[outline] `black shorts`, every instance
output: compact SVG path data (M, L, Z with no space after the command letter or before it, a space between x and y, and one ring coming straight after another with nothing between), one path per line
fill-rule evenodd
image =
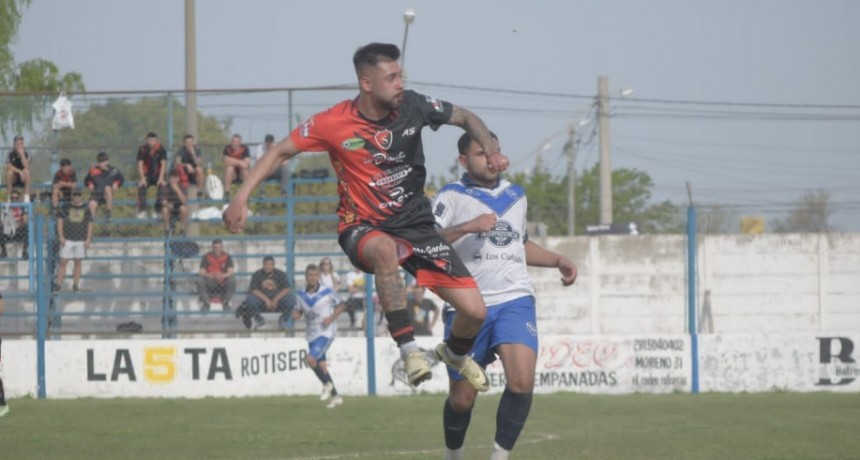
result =
M99 205L106 205L106 202L104 190L97 191L95 189L90 192L89 201L95 201Z
M179 216L182 206L185 206L181 202L177 201L172 201L174 202L169 202L170 213L174 216ZM157 200L154 207L156 212L160 213L163 208L163 200Z
M477 287L476 283L459 257L450 245L443 240L433 225L426 224L394 230L383 230L365 223L360 223L344 229L339 236L339 243L353 265L367 273L374 273L364 263L360 256L364 244L375 236L387 235L395 240L400 264L405 270L415 277L417 285L431 288L438 287L447 287L458 288Z
M14 174L13 172L12 188L14 188L25 187L26 185L23 181L20 173L15 172Z

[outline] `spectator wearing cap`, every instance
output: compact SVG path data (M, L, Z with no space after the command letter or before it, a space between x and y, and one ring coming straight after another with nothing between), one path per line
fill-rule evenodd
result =
M146 218L148 209L147 204L147 192L149 187L154 186L158 190L167 184L166 177L167 152L158 139L157 134L153 132L149 132L146 137L146 142L140 146L137 153L138 185L138 193L137 204L138 218Z
M96 157L96 162L90 169L84 180L85 186L90 190L89 203L89 208L94 220L99 205L104 205L106 217L110 221L112 210L112 198L114 194L124 182L124 177L120 170L110 165L109 160L109 155L105 152L99 152Z
M266 256L263 260L263 267L252 275L248 296L237 311L237 316L241 316L245 327L250 329L253 317L255 324L255 330L265 326L265 320L261 313L266 312L281 312L280 321L281 326L285 325L295 304L295 299L291 292L290 286L285 272L275 268L274 257Z
M30 157L29 153L25 150L23 137L17 134L14 138L13 149L8 153L6 164L6 182L7 190L19 187L24 187L24 202L29 202L30 198L31 178Z
M57 280L53 290L61 290L67 269L67 264L70 259L74 261L73 272L73 290L78 292L82 268L82 261L86 256L86 250L91 246L93 231L93 219L89 208L84 205L82 194L78 189L72 192L71 204L60 213L57 222L57 232L59 236L60 248L60 262Z
M60 167L54 175L52 182L52 195L51 199L52 207L56 213L59 209L60 200L65 204L70 203L72 192L77 185L77 177L76 172L72 166L71 161L67 158L60 160Z
M204 255L201 260L197 282L198 293L201 305L201 310L206 311L210 310L210 301L212 297L220 297L224 311L230 311L230 302L236 290L236 280L233 261L231 256L223 250L223 241L215 238L212 242L211 251Z

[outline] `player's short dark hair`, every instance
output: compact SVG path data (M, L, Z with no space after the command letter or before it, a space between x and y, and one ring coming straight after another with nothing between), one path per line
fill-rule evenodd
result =
M157 138L158 137L156 133L154 132L148 132L146 136L147 139L153 138Z
M376 66L379 62L388 61L397 61L400 57L400 50L396 45L383 43L371 43L357 49L353 57L353 61L356 72L365 66Z
M64 158L60 160L60 166L67 166L71 165L71 160L67 158Z
M459 139L457 144L459 153L460 155L464 155L468 150L473 140L472 136L466 131ZM497 135L491 131L490 133L492 138L498 140Z
M306 266L305 273L312 271L319 271L321 270L319 266L315 264L311 263Z
M183 140L192 139L194 139L194 136L191 134L186 134L183 138Z
M213 239L212 244L213 245L219 244L223 244L223 243L222 239Z
M109 155L105 152L100 152L97 154L96 161L100 163L109 160Z
M274 257L272 256L265 256L263 260L263 263L270 261L274 263Z
M267 134L265 137L264 141L267 142L273 142L274 140L274 136L271 134Z
M22 135L16 135L13 140L13 142L15 142L19 140L23 141L24 139Z

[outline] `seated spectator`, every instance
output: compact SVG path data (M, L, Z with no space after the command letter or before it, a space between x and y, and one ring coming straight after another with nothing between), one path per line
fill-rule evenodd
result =
M25 187L24 202L30 202L31 173L30 162L30 156L24 147L24 138L19 135L14 137L14 142L13 149L8 153L6 168L6 182L7 190L19 187Z
M55 213L59 211L60 201L65 205L71 201L72 191L77 185L77 175L69 159L65 158L60 160L60 167L55 174L52 183L52 192L51 199L52 207Z
M108 221L112 218L112 199L114 194L124 182L124 176L119 170L109 164L109 157L107 153L103 152L98 152L96 159L96 163L90 169L84 181L86 186L90 191L89 202L89 207L94 220L99 205L105 205L105 215Z
M202 150L196 145L194 136L190 134L186 134L183 141L184 145L177 150L175 158L176 163L182 168L187 180L186 186L192 185L198 187L198 199L202 197L202 187L204 183L204 177L202 167L203 162L202 157Z
M359 269L354 266L352 271L346 275L347 294L346 307L350 322L350 327L355 327L356 319L356 312L361 311L365 309L365 274Z
M234 134L231 139L231 143L225 147L222 153L224 162L225 171L224 176L225 200L229 201L231 188L234 181L240 182L244 180L250 170L250 152L248 147L242 143L242 137L238 134Z
M165 149L158 139L157 134L153 132L149 132L146 137L146 142L139 147L136 158L138 174L138 190L137 209L138 213L137 217L142 219L147 217L147 192L149 187L156 186L156 190L160 193L165 185L167 185L166 174L167 154ZM159 199L157 197L156 208Z
M320 284L324 287L329 287L333 292L337 292L341 289L340 277L334 269L331 259L325 256L321 261L319 266L320 270Z
M182 187L180 181L180 173L175 169L171 169L168 179L168 184L160 188L158 200L155 207L157 212L161 213L165 234L171 233L174 221L178 219L180 223L178 234L185 235L188 214L187 203L187 188Z
M0 258L4 258L8 257L7 248L7 243L14 242L20 242L23 246L21 259L28 259L28 243L29 239L28 230L28 217L26 208L18 206L13 207L9 206L2 210L3 224L0 233ZM17 189L13 189L10 194L10 202L15 203L20 203L21 197L20 193Z
M236 314L241 317L246 328L251 328L251 317L255 322L255 330L265 326L265 320L261 314L263 312L281 312L280 323L282 327L285 325L295 304L295 297L291 295L289 283L285 272L275 269L274 257L266 256L263 260L263 268L253 274L249 288L249 295L238 309Z
M55 290L61 290L63 284L69 259L73 260L73 291L79 291L79 286L82 269L82 261L86 256L86 250L90 247L93 234L93 228L92 215L89 209L84 205L81 191L75 191L72 195L72 202L60 214L57 221L57 229L60 245L60 263Z
M223 241L215 238L212 242L212 250L202 257L197 282L197 287L202 310L207 312L210 308L210 298L215 297L220 297L224 311L229 311L231 301L236 289L236 280L233 261L231 256L223 250Z
M415 286L412 290L412 294L407 300L407 310L412 320L414 331L414 335L430 336L435 325L439 317L439 309L433 301L424 297L426 289L422 286ZM430 318L432 313L432 319Z

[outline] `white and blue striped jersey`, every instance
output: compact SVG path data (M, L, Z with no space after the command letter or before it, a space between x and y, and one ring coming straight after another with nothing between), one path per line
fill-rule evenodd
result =
M495 188L489 189L477 185L464 175L462 179L442 187L433 199L432 209L438 226L444 228L460 224L483 214L496 213L497 223L493 231L476 234L467 234L451 244L474 278L488 306L495 305L528 295L535 295L527 270L524 245L528 238L526 227L527 199L523 188L501 179Z
M310 293L304 290L298 292L295 310L302 312L306 323L306 335L309 342L317 338L322 337L333 339L337 331L336 322L332 322L329 326L323 326L323 319L333 314L336 308L342 301L331 288L321 286L316 292Z

